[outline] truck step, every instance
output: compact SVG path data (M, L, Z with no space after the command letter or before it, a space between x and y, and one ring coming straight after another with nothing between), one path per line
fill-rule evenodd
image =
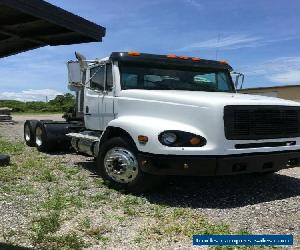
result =
M82 153L92 156L97 157L100 140L100 136L101 134L100 132L88 131L83 131L85 132L77 133L68 133L67 136L72 138L71 139L71 143L72 147L76 150L74 151Z
M80 140L84 139L89 141L98 142L100 141L100 138L97 136L92 135L88 134L78 133L67 133L69 134L65 134L69 137L76 139L80 139Z

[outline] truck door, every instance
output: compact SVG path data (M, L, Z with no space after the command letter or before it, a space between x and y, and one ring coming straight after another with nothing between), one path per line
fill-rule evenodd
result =
M85 102L84 109L85 125L87 129L96 130L102 130L103 118L101 114L101 110L103 99L104 94L105 78L105 65L100 65L90 68L89 77L90 80L85 89Z
M112 64L107 62L106 67L105 87L105 92L104 92L102 109L103 123L103 129L105 128L110 121L114 119L114 104L113 85L112 66Z

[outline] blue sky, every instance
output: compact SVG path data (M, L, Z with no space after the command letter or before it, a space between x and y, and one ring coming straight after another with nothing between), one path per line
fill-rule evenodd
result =
M196 56L215 60L218 49L218 59L226 59L236 71L244 72L246 76L244 87L300 84L300 34L299 30L300 22L300 0L254 0L250 1L234 0L213 0L209 1L191 0L151 0L147 1L129 0L100 1L94 0L49 0L49 2L106 27L107 31L102 43L92 43L68 46L46 47L5 58L0 60L0 72L1 76L0 93L0 99L44 100L46 95L50 98L59 93L67 92L67 78L66 61L74 58L74 51L79 51L91 59L108 56L112 51L124 51L133 50L142 52L163 54L174 53L179 55Z

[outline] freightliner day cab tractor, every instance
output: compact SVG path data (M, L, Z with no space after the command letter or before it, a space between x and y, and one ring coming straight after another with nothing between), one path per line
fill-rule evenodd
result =
M109 57L99 60L86 60L80 53L75 54L78 60L68 62L69 80L69 89L76 91L76 105L74 114L66 117L66 122L27 120L24 126L24 137L27 144L46 152L55 149L72 146L77 152L96 157L97 168L105 181L114 187L132 192L141 192L157 185L161 175L194 175L205 176L252 173L271 173L283 169L297 166L300 156L300 103L274 98L236 93L236 89L230 74L233 68L225 62L208 60L193 57L187 57L172 55L158 55L133 52L113 52Z

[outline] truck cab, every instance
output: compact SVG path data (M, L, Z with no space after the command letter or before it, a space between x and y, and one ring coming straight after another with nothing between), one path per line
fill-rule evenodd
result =
M69 63L69 79L70 89L75 90L77 98L77 114L83 116L83 126L80 131L68 133L72 146L76 151L95 156L97 160L97 168L104 179L114 187L136 192L143 191L155 186L160 177L166 175L199 175L204 176L258 173L272 173L283 169L297 166L300 156L300 103L274 98L236 93L235 85L231 77L232 67L225 61L206 60L201 58L171 55L158 55L135 52L113 52L109 57L99 60L89 61L82 57L78 57L78 61Z

